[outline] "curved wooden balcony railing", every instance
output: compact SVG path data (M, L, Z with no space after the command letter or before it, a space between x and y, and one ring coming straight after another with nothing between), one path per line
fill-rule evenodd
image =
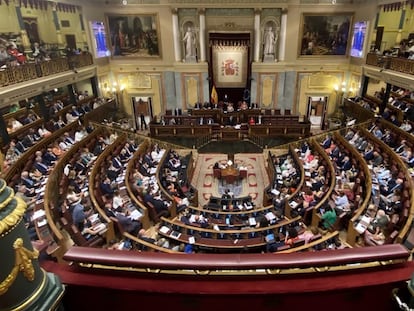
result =
M242 273L244 277L260 275L314 273L323 274L335 271L345 271L368 268L380 270L388 270L392 266L401 264L407 261L409 257L409 253L405 247L399 244L391 244L376 247L352 248L337 250L328 250L320 252L307 252L305 257L302 253L282 254L175 254L150 253L140 252L142 253L109 250L97 248L73 247L64 255L64 259L79 266L95 270L104 269L123 270L132 273L140 272L160 275L164 274L199 275L209 276L217 275L238 276Z
M406 58L380 55L373 53L368 53L367 55L366 64L371 66L380 67L384 69L388 69L399 72L414 75L414 61Z
M5 70L0 71L0 87L3 87L43 77L50 75L72 70L75 68L83 67L93 65L93 59L91 53L84 53L86 54L76 55L68 57L64 57L38 63L28 63L18 66L6 68Z

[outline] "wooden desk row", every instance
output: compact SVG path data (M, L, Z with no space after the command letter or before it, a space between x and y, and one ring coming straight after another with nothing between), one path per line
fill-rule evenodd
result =
M199 125L195 124L191 125L163 125L155 123L150 123L150 136L159 138L164 137L200 137L208 135L218 135L218 138L225 140L237 140L245 138L246 135L253 135L265 137L277 137L284 135L295 137L306 137L310 135L310 123L298 123L287 124L279 123L250 125L242 124L239 130L229 126L222 127L218 124L206 125Z

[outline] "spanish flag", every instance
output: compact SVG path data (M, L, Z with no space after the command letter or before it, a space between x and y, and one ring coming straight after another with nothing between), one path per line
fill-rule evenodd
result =
M211 103L216 104L218 103L218 95L214 84L211 91Z

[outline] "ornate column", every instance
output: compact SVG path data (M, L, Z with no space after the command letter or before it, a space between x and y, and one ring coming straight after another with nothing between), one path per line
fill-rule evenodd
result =
M99 96L99 94L98 81L97 76L94 76L90 78L92 91L93 94L91 94L95 97Z
M254 36L255 34L254 43L254 62L259 62L260 52L260 14L261 10L259 9L255 9L254 24Z
M31 43L26 31L22 15L21 10L20 1L14 1L16 12L18 22L20 30L21 40L22 38L22 43L24 48L24 52L27 54L32 52L31 47Z
M64 44L62 35L61 33L59 19L57 13L57 4L56 2L52 2L52 9L53 21L54 23L57 36L57 41L59 50L64 48Z
M7 127L7 125L4 119L3 115L0 115L0 136L4 145L8 144L10 141L10 137L6 129Z
M50 120L49 110L46 106L46 105L43 94L39 94L41 95L36 96L36 101L38 102L41 114L45 121L46 122Z
M73 105L77 103L78 99L75 95L75 88L73 84L70 84L66 87L68 87L69 97L70 95L71 104Z
M177 62L181 61L181 57L180 38L179 30L178 17L177 10L175 7L172 11L173 37L174 47L174 51L175 61Z
M24 200L15 196L13 189L7 186L5 181L0 178L0 248L2 256L2 263L0 267L0 310L55 310L59 308L60 302L64 292L64 288L57 276L42 269L39 264L39 251L34 249L25 226L24 216L27 206Z
M205 62L206 60L206 54L205 35L205 9L200 9L199 12L199 34L200 54L200 60L201 62Z
M282 12L280 29L279 42L279 46L278 59L279 61L283 61L285 58L285 51L286 39L286 35L287 15L287 10L283 10Z
M84 22L83 15L81 11L82 9L79 5L77 8L79 11L79 16L80 24L82 32L82 40L84 47L83 45L83 49L87 48L89 50L86 32Z
M401 41L402 37L402 31L404 24L406 13L406 5L404 4L401 5L404 7L402 7L399 24L398 31L396 38L395 43L399 45Z

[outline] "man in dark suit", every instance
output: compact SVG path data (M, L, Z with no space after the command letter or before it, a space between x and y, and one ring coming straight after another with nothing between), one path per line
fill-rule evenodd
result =
M112 156L112 164L117 170L121 170L123 167L122 163L119 159L118 156L114 156L113 158Z
M43 156L43 160L46 165L49 166L53 165L58 159L58 157L52 152L52 148L48 147L46 151Z
M133 220L127 215L123 215L122 213L118 213L117 212L116 217L121 227L127 232L135 236L137 235L139 231L142 227L141 223L138 221Z
M154 207L157 213L157 214L163 211L168 211L169 207L167 203L167 202L164 201L159 199L154 198L151 194L147 193L145 193L143 198L145 203L151 203Z
M143 160L146 164L147 163L149 167L154 167L156 166L156 162L153 159L151 155L151 151L149 151L144 155Z
M112 195L114 192L114 190L111 185L111 181L110 181L109 177L107 177L101 182L100 187L101 190L103 195Z
M20 181L24 186L25 184L26 188L34 190L36 188L40 186L40 184L39 183L34 181L34 180L30 178L28 171L23 171L20 176Z
M331 135L327 134L325 138L321 144L321 145L324 149L328 149L330 147L332 139Z
M42 175L47 175L50 169L49 168L46 164L42 162L42 157L38 156L37 158L36 156L35 163L33 165L38 171L42 173Z
M20 155L25 152L27 148L23 145L21 141L13 139L10 143L10 148L13 148L16 154L19 155Z
M384 196L387 196L393 193L397 190L401 190L402 189L403 181L401 178L396 178L398 179L391 178L388 182L386 186L380 186L380 194Z

